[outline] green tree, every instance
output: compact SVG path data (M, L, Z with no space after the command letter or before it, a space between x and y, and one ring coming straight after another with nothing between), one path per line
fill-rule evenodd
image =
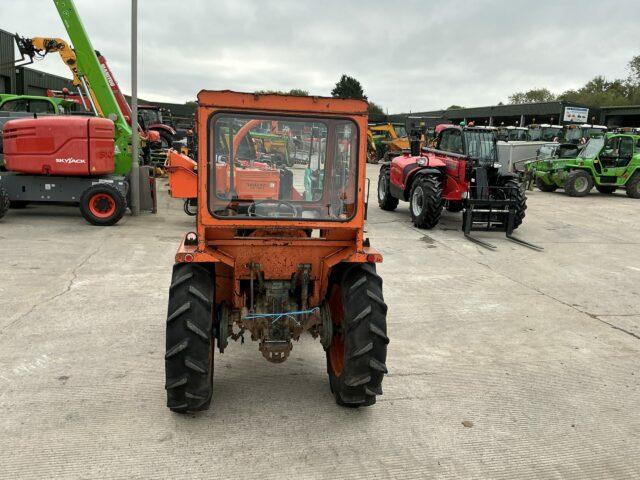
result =
M630 72L630 76L628 78L628 82L633 85L640 85L640 55L635 55L628 64L628 68Z
M369 101L368 109L368 113L371 114L383 114L385 113L382 107L372 101Z
M509 96L509 104L515 104L532 103L549 102L555 100L555 96L549 89L545 88L540 88L536 89L532 89L528 91L524 92L517 92Z
M364 93L362 86L358 80L350 76L343 74L331 92L332 97L359 99L367 100L367 96Z
M455 105L451 105L446 109L448 110L461 109L465 107L458 105L453 104Z
M623 80L618 79L611 81L606 80L604 76L596 76L582 87L576 90L570 90L562 93L558 98L562 100L596 106L615 105L627 105L636 103L640 98L640 88L632 83L631 79Z
M299 89L292 89L288 91L274 90L265 90L260 90L253 92L258 95L275 94L285 95L302 96L309 96L309 92L307 90Z

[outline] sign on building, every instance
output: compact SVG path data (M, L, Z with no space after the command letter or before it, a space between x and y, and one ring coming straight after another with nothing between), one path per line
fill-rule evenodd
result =
M573 107L567 106L564 110L564 115L563 122L588 123L588 117L589 109L581 107Z

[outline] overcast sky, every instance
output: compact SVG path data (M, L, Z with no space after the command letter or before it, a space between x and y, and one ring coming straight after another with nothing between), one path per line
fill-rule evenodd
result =
M149 100L182 102L193 99L200 89L228 89L240 91L301 88L317 95L327 95L343 72L359 79L368 97L392 113L445 108L450 105L479 106L505 101L512 92L546 86L556 93L578 87L599 73L610 79L627 76L626 64L633 55L640 54L637 32L640 16L640 1L548 0L373 1L339 0L139 0L140 58L139 96ZM123 91L130 92L130 0L74 0L95 48L105 55ZM0 0L0 28L26 36L57 36L68 38L51 0ZM58 57L52 56L34 65L43 71L70 76Z

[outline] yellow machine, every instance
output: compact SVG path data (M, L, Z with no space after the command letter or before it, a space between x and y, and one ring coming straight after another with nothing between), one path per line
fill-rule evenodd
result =
M379 160L388 161L390 157L400 153L405 149L409 149L409 141L405 126L401 124L386 123L382 124L369 125L368 130L368 163L378 163Z

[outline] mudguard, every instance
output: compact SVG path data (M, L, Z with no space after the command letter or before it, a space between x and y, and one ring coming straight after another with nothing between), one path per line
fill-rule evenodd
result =
M156 130L160 131L160 130L164 131L168 133L172 136L176 136L176 130L169 126L164 124L150 124L152 125L148 125L148 129L152 130Z

